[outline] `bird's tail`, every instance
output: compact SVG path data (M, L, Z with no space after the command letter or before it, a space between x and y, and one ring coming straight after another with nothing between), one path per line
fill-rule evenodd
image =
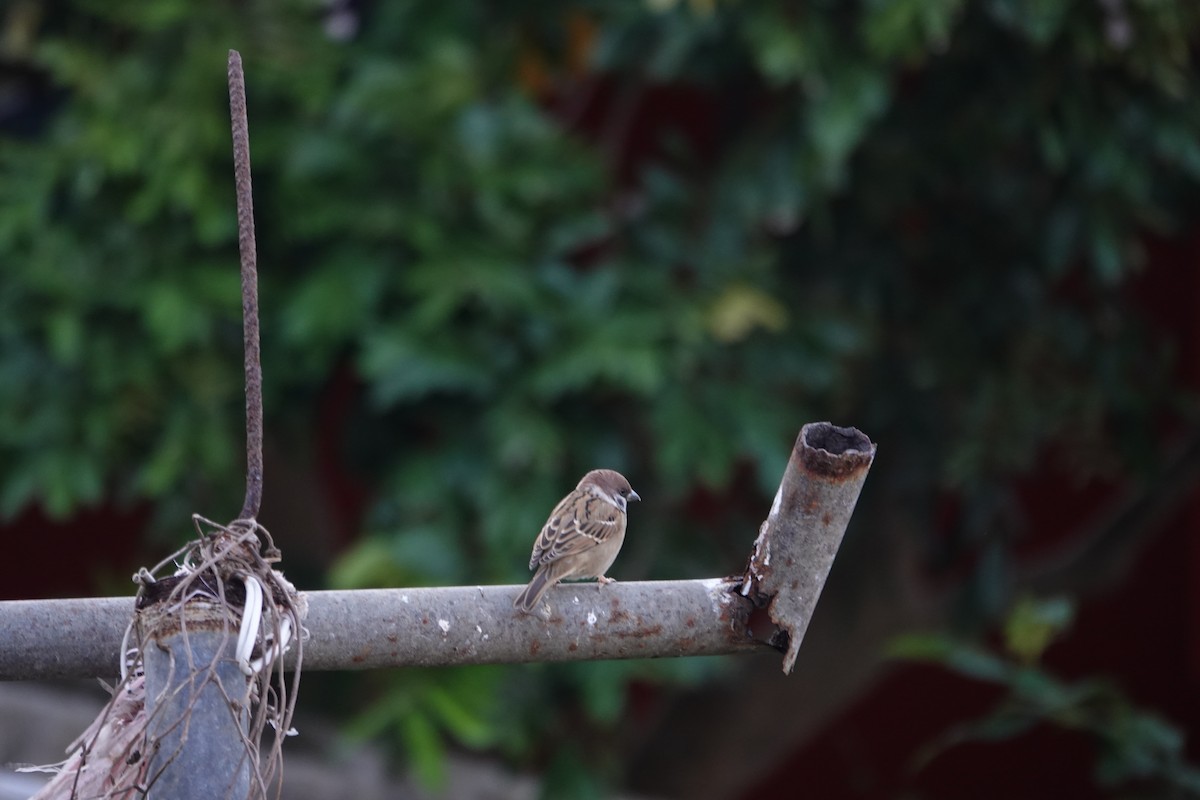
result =
M537 605L547 590L555 583L548 569L542 568L537 571L529 583L514 601L514 607L526 613L530 613Z

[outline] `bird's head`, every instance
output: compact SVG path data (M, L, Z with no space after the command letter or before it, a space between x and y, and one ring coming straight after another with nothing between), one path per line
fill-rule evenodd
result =
M632 488L628 480L618 472L608 469L597 469L589 472L582 478L578 485L577 489L590 491L618 508L623 512L627 510L628 501L639 501L640 497Z

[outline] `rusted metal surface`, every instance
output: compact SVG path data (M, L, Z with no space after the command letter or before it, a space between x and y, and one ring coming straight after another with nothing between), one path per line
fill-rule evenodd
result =
M304 646L304 670L361 669L477 663L505 663L709 655L765 650L763 643L749 636L748 620L753 604L737 593L737 582L724 579L678 581L565 584L550 591L547 606L530 615L513 612L512 601L522 586L500 586L307 592L309 637ZM115 676L120 639L133 610L133 598L0 602L0 680Z
M875 454L876 446L857 429L840 427L827 423L812 423L802 428L767 520L762 525L743 580L742 593L760 607L765 607L777 630L770 643L785 649L783 672L790 672Z
M309 614L306 626L312 635L305 649L305 669L362 669L410 665L433 666L460 664L540 662L726 654L762 649L763 645L749 637L747 622L752 605L736 593L736 584L724 579L684 581L624 582L603 586L593 583L563 584L549 591L542 606L530 615L513 612L512 601L522 586L457 587L422 589L315 592L309 595Z
M245 500L238 518L255 519L260 509L263 480L263 411L256 245L252 196L252 180L244 73L240 53L231 49L228 58L228 86L230 98L232 144L234 161L243 316L244 368L246 400L247 462L247 478Z

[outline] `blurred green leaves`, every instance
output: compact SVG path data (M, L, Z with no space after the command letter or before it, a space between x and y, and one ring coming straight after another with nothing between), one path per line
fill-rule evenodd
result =
M1025 664L1037 663L1052 640L1069 627L1074 615L1074 604L1062 597L1039 600L1027 596L1020 599L1008 615L1005 627L1005 639L1008 651L1018 662Z
M453 668L436 670L409 669L371 702L369 710L358 716L346 729L346 735L352 740L391 738L397 743L417 778L428 787L435 788L445 784L445 754L447 737L470 748L480 749L498 745L504 729L501 722L503 672L496 668Z
M1087 735L1095 745L1094 777L1099 786L1115 790L1132 783L1141 791L1164 796L1192 796L1200 791L1200 769L1186 762L1183 732L1171 722L1135 706L1118 687L1098 678L1065 683L1038 664L1046 647L1069 626L1074 610L1073 603L1063 598L1037 599L1026 596L1012 608L1004 629L1007 657L975 645L936 635L909 635L896 640L890 649L893 657L935 663L963 677L994 684L1004 693L990 714L955 726L925 747L913 768L920 769L952 746L973 741L1001 741L1022 735L1042 724Z

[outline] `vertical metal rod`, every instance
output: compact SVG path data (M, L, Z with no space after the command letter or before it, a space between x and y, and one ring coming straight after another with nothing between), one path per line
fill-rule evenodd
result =
M246 397L247 469L246 495L239 519L256 519L260 507L263 481L262 428L262 371L261 366L256 251L248 126L244 77L240 53L231 49L228 61L228 72L240 254L244 337L244 361Z

